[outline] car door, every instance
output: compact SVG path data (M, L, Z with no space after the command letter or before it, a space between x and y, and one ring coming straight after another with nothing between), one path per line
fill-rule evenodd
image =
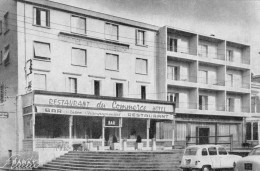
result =
M220 158L217 152L217 147L209 147L208 150L210 158L212 163L211 167L214 168L220 168L221 164L220 165L221 161L220 163Z
M233 160L229 159L231 158L229 157L227 152L225 148L223 147L219 147L218 150L219 155L220 159L221 168L232 168L233 166Z

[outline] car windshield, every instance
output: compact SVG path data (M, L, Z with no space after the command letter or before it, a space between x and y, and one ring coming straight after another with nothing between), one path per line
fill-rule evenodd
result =
M196 155L197 153L198 148L192 147L194 148L187 148L184 154L185 156Z
M255 148L248 154L251 155L260 155L260 147L259 148Z

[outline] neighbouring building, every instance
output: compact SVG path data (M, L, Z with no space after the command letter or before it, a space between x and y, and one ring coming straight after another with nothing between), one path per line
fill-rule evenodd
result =
M133 149L137 135L141 136L144 150L151 150L154 144L161 149L168 149L177 145L184 146L188 143L229 143L231 134L234 146L239 147L245 142L246 118L250 116L251 94L250 46L245 44L195 33L168 26L160 27L122 18L91 11L46 0L2 0L0 4L1 15L0 40L0 80L1 84L0 109L2 111L0 119L1 127L0 157L6 158L9 149L15 152L30 151L37 152L42 163L64 152L70 145L85 142L94 150L106 150L114 137L124 146L124 150ZM200 138L193 138L197 136L205 136Z

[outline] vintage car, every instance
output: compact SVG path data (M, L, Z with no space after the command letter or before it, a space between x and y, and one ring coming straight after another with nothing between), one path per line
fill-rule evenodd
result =
M193 171L197 170L204 171L210 171L216 169L233 169L236 164L237 161L242 158L241 156L233 155L228 154L228 153L224 147L220 145L193 145L188 147L187 147L184 152L180 167L181 168L185 171Z
M248 156L241 159L236 163L235 171L260 171L260 145L256 146L252 149L252 150L248 155Z

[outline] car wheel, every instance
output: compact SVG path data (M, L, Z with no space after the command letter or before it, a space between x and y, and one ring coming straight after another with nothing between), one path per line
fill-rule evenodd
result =
M208 166L203 166L201 170L202 171L211 171L211 168Z

